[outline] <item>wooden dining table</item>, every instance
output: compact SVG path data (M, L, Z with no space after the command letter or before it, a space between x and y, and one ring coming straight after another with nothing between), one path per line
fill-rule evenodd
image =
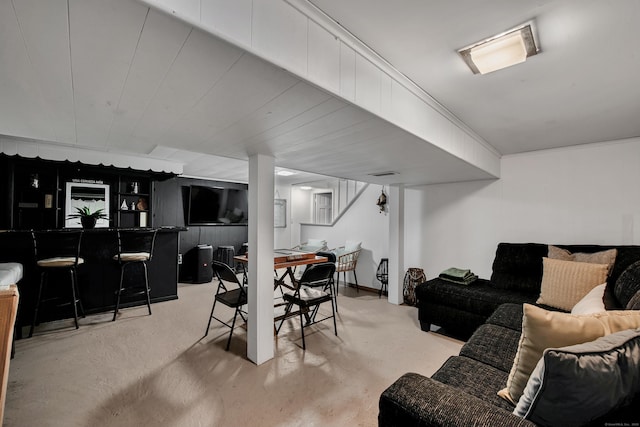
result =
M276 274L274 281L274 290L280 287L285 287L289 289L295 289L295 268L300 266L328 262L328 258L323 256L319 256L313 253L289 249L278 249L274 251L274 270ZM248 254L234 256L234 260L248 266ZM285 270L282 274L278 275L277 270ZM290 279L290 283L285 282L287 277Z
M291 290L295 290L297 283L295 276L295 268L299 266L329 262L328 258L323 256L319 256L314 253L301 251L290 249L276 249L274 252L274 290L286 288ZM241 263L246 267L249 263L248 254L234 256L235 261ZM274 321L284 320L284 315L274 316ZM247 268L244 268L243 282L247 284L247 275L246 277ZM283 302L274 303L275 308L287 304ZM299 314L296 312L290 313L289 317ZM285 272L279 273L282 269Z

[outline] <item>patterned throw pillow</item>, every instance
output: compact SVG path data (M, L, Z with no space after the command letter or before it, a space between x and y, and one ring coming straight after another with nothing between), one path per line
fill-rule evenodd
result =
M630 302L639 291L640 293L640 261L636 261L636 262L628 266L617 279L614 285L614 294L619 303L623 307L629 307Z
M636 292L636 293L629 301L626 307L627 310L640 310L640 290Z
M598 264L604 264L608 266L608 274L610 273L617 256L617 249L613 249L592 253L572 253L569 251L549 244L548 251L548 258L561 260Z

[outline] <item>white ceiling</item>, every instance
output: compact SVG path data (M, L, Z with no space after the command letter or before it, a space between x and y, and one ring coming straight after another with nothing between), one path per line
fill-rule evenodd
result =
M184 174L236 181L247 181L246 159L253 153L273 154L277 166L368 182L416 184L484 179L490 175L367 112L178 19L162 14L134 0L0 0L0 134L120 153L136 154L184 163ZM636 80L640 67L635 22L640 14L640 3L635 0L599 1L458 1L312 0L322 9L439 101L503 154L640 136L640 87ZM543 52L524 64L484 76L472 75L454 50L535 17ZM397 175L379 179L369 174L393 170Z
M504 155L564 146L606 141L640 136L640 57L637 25L640 18L640 0L537 0L533 1L485 0L426 1L422 0L309 0L342 25L441 103ZM473 75L455 51L533 19L537 28L542 52L522 64L485 75Z

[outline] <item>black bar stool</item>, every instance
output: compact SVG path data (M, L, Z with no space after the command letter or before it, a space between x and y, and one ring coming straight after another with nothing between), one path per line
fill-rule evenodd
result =
M151 316L150 293L147 264L152 259L157 231L156 230L139 229L141 230L118 230L118 253L112 258L119 263L121 271L119 288L116 292L116 301L114 313L112 321L115 321L118 313L120 302L122 296L128 296L145 295L149 314ZM125 286L124 277L127 267L132 267L136 265L142 266L144 275L144 283Z
M79 255L83 230L73 231L52 231L32 232L32 236L36 263L40 270L41 278L35 307L33 320L30 328L29 337L32 337L34 329L38 321L38 314L43 301L65 300L56 291L52 294L49 284L49 273L62 273L68 272L70 276L70 297L68 301L62 302L57 306L73 305L75 328L79 329L78 318L78 310L84 315L82 304L77 283L77 266L83 264L84 260Z

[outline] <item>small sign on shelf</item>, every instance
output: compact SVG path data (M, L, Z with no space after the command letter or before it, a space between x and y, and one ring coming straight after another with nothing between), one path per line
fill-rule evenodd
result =
M142 227L147 227L147 213L145 212L140 212L139 215L139 226Z

